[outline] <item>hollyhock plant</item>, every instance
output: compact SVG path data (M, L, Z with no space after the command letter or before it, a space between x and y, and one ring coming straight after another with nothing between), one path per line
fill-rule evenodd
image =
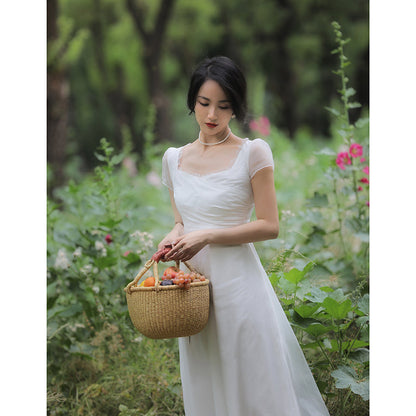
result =
M113 241L113 240L111 235L109 234L108 233L105 237L105 239L108 245L109 244Z
M360 179L360 182L365 184L369 184L369 180L366 178L364 177Z
M270 135L270 122L268 118L264 116L263 116L256 120L252 120L249 124L250 129L253 131L259 132L261 135L266 136Z
M351 165L351 160L349 156L348 152L339 152L337 156L336 163L340 169L345 170L345 165Z
M365 167L364 167L362 171L367 175L369 175L369 167L367 166Z
M351 157L356 158L362 156L363 152L363 149L361 145L356 143L352 143L350 147L349 152L351 156Z

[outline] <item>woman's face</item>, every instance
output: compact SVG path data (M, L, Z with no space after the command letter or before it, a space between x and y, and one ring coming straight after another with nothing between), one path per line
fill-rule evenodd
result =
M195 116L201 130L203 137L212 136L218 136L220 139L228 130L228 125L233 113L231 103L218 83L212 80L207 80L201 87L196 98L195 111Z

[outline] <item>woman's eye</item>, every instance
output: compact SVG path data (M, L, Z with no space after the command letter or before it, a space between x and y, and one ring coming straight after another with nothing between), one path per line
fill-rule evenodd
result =
M223 110L227 110L231 107L218 107Z
M205 107L209 105L206 103L199 102L199 104Z

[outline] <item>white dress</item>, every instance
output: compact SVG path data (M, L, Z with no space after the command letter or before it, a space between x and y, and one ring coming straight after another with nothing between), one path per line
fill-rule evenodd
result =
M191 337L179 338L180 366L185 410L186 416L316 416L329 415L298 342L266 274L252 243L236 245L207 245L189 263L211 280L212 286L212 300L208 325L202 332ZM174 191L175 202L183 220L185 233L195 230L230 227L245 223L250 220L254 205L250 180L259 169L273 165L271 150L267 143L261 139L250 140L245 139L232 164L227 169L203 175L195 175L179 168L183 148L168 148L163 159L163 183Z

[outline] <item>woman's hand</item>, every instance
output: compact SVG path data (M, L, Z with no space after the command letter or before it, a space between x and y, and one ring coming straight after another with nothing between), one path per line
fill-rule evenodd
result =
M165 238L160 242L158 246L158 250L159 250L169 245L173 245L174 242L183 235L183 224L177 222L169 234L167 234Z
M209 243L209 230L202 230L200 231L194 231L184 235L178 238L174 242L173 248L165 256L165 260L169 261L173 260L178 261L188 261L196 254L206 245Z

